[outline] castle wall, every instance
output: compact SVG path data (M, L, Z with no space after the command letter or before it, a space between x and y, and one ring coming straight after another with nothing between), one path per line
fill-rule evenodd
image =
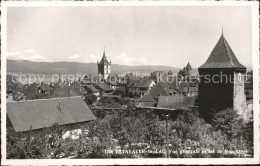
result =
M233 107L233 72L232 70L212 69L200 69L199 71L200 75L199 92L199 104L200 108L207 112L209 112L212 110L218 111L224 109Z
M246 98L244 90L244 79L243 74L235 72L234 73L234 87L233 99L234 97L233 104L233 108L239 113L237 114L241 115L245 120L247 115L246 109L247 105L246 104Z

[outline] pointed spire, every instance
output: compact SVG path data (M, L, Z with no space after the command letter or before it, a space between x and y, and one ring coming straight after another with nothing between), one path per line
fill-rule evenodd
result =
M205 63L201 66L198 68L238 68L242 69L247 68L241 64L238 60L230 46L225 38L222 34L217 43L213 49Z
M101 58L106 58L105 53L105 45L104 48L103 57Z
M186 66L186 70L192 70L192 68L189 62L188 63Z
M222 37L223 35L223 24L222 26Z

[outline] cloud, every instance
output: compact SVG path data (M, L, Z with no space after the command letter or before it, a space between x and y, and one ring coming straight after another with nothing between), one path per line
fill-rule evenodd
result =
M18 51L14 52L7 52L7 57L8 59L19 60L23 60L38 61L46 61L48 60L44 57L38 54L32 54L34 55L28 54L30 55L22 53Z
M22 52L26 53L33 53L34 51L34 50L30 48L31 49L27 49Z
M146 65L148 64L148 60L146 58L142 57L141 58L127 55L126 53L122 52L120 55L116 56L115 60L113 61L117 64L128 65L134 66L139 65Z
M18 51L14 52L7 52L7 57L10 58L18 56L20 56L22 54Z
M101 56L90 54L92 55L90 55L84 60L89 63L94 63L101 60Z
M68 57L68 59L73 60L78 58L80 56L78 54L74 54L74 55Z
M42 60L46 59L44 57L38 54L34 55L29 58L33 61Z

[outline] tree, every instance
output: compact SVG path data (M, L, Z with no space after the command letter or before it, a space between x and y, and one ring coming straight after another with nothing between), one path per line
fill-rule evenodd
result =
M113 95L119 95L123 97L127 96L126 95L126 91L125 88L120 86L121 87L116 88L113 93Z
M97 96L92 93L90 93L86 95L84 99L87 104L90 105L94 104L97 100Z

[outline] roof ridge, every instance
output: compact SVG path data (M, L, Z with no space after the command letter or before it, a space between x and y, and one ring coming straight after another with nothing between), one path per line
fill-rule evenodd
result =
M234 68L236 66L233 64L231 56L229 50L228 44L223 34L222 35L223 41L225 48L226 51L229 59L229 61Z
M22 102L33 101L37 101L48 100L59 99L72 98L79 98L80 97L81 99L81 96L70 96L68 97L58 97L54 98L42 99L26 100L16 101L9 101L5 103L9 103Z

